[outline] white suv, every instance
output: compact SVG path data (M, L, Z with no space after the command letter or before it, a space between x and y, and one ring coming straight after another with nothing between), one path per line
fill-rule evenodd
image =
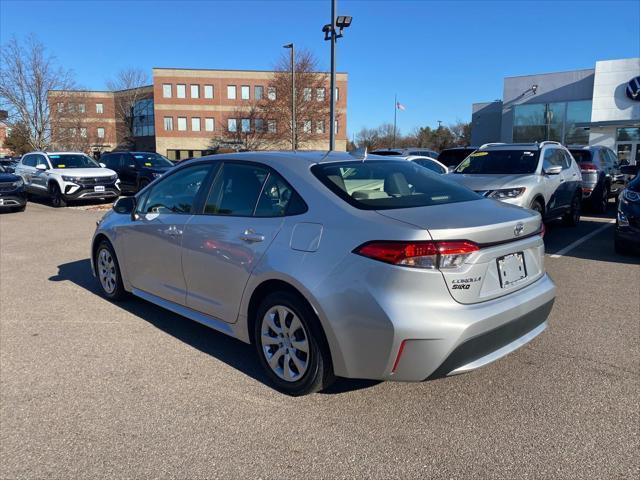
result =
M15 169L15 173L24 179L26 189L28 193L51 198L54 207L63 207L71 200L116 198L120 195L119 180L115 171L106 168L81 152L31 152L23 156Z

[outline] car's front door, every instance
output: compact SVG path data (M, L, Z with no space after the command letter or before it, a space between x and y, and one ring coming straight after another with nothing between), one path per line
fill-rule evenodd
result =
M127 190L136 191L138 187L137 183L138 169L133 155L129 153L125 153L120 156L121 166L121 175L120 177L121 181L125 186Z
M143 198L137 208L137 218L120 229L122 250L127 277L134 288L181 305L185 304L186 290L181 261L181 247L185 226L195 210L195 206L211 171L212 165L208 163L202 163L178 170L161 181Z
M42 190L47 190L48 175L46 171L50 169L49 163L43 154L35 154L36 160L36 167L35 171L32 176L31 182L33 187ZM44 170L41 168L44 167Z
M187 284L187 306L226 322L232 323L236 321L244 289L251 274L282 227L284 216L299 198L285 180L273 170L260 164L225 162L217 174L204 206L203 215L194 215L186 226L183 244L183 267Z

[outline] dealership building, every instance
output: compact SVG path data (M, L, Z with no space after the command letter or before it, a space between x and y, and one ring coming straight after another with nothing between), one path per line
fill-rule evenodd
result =
M597 61L594 68L564 72L537 74L504 78L503 100L472 104L472 144L477 145L492 142L530 142L548 140L558 141L566 145L603 145L613 149L621 160L640 164L640 58Z
M269 149L290 148L288 126L267 118L255 118L253 109L256 102L275 99L290 92L278 92L272 84L277 71L154 68L152 72L152 85L121 91L49 91L49 100L52 117L61 128L52 128L53 143L63 148L80 148L97 157L102 153L118 149L152 150L175 160L201 156L214 152L218 148L242 148L238 143L239 133L263 132L274 139L268 144ZM336 150L346 150L347 73L336 73ZM329 149L329 118L297 118L298 128L312 134L312 140L303 145L305 149ZM302 100L327 105L330 97L330 75L325 72L318 72L323 78L316 88L303 88ZM126 129L120 100L134 98Z

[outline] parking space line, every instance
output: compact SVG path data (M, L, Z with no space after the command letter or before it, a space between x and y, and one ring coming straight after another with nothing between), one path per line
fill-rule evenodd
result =
M555 253L550 255L550 258L559 258L561 257L581 244L585 242L602 231L603 231L611 226L615 223L615 219L610 219L606 223L590 233L568 245Z

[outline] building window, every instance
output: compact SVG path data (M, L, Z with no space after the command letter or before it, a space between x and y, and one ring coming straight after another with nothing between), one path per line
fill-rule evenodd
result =
M163 98L172 98L172 85L170 84L163 84Z
M319 134L324 134L325 132L325 127L324 120L321 120L316 122L316 132Z
M274 101L272 100L276 100L276 88L274 87L268 87L268 99Z
M236 86L234 85L228 85L227 88L227 98L233 100L237 99L236 98Z
M81 127L80 130L80 135L82 138L86 138L87 136L87 128L83 127Z
M303 100L306 101L311 101L312 97L312 88L305 87L303 90Z
M262 119L255 119L254 121L255 131L258 132L263 132L264 130L264 120Z
M101 103L96 103L96 113L99 114L103 114L104 112L103 104Z
M177 122L178 131L186 131L187 129L187 118L185 117L178 117Z
M133 112L133 135L137 137L147 136L151 136L155 135L155 121L154 104L153 99L149 98L136 101L132 110Z
M103 127L98 127L97 130L97 137L101 139L103 139L105 136L105 131Z
M191 126L191 130L195 132L199 132L201 129L201 119L198 117L192 117Z
M173 129L173 117L164 117L164 130L167 131L172 131Z
M205 130L208 131L214 131L215 129L215 122L214 118L206 118L205 121Z
M616 141L621 142L640 142L640 128L630 127L623 128L616 128Z
M228 124L227 128L229 132L236 132L237 130L237 123L236 119L232 118L229 118L228 120Z
M176 87L176 97L179 98L183 99L186 98L186 85L184 84L177 84Z
M207 99L213 99L214 97L214 89L213 85L205 85L204 88L204 98Z
M325 88L317 88L316 91L316 100L319 101L324 101L325 99Z
M312 124L311 120L305 120L303 123L303 132L306 133L311 133L312 128Z
M241 99L244 100L249 100L250 96L250 87L245 85L241 86Z
M262 100L264 92L264 87L260 85L256 85L254 89L254 96L255 100Z
M64 104L62 102L58 102L57 105L57 111L58 113L62 113L64 110Z
M83 113L85 113L86 109L85 110L85 105L84 103L80 103L79 105L78 103L78 112Z
M200 95L200 86L196 84L197 85L192 85L190 86L190 90L191 98L194 99L198 99Z
M277 128L276 121L274 120L268 120L267 124L268 132L271 133L277 133Z
M243 118L241 121L241 131L244 132L249 132L251 131L250 120L251 119Z

